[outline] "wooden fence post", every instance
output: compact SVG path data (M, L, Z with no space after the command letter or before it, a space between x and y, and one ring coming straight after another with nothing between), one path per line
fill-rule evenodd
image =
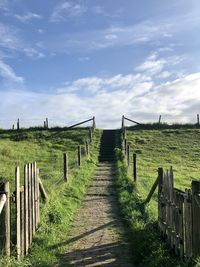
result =
M199 114L197 114L197 125L199 126L200 123L199 118Z
M11 252L11 246L10 248L11 242L11 231L10 227L11 223L10 212L10 187L9 182L5 182L4 186L4 190L6 194L6 201L4 209L4 213L5 219L4 221L5 223L4 227L5 231L5 239L4 246L5 254L6 256L10 256Z
M29 190L28 195L28 209L29 213L28 211L29 223L29 247L31 246L33 234L32 227L33 222L32 213L32 194L31 177L31 164L28 164L28 192Z
M28 199L29 195L27 194L29 194L28 189L29 191L28 184L28 165L25 165L24 170L24 205L25 221L25 230L24 228L25 236L25 255L28 255L29 243L29 214Z
M124 139L124 155L128 154L127 153L127 141L128 140Z
M138 181L137 180L137 161L136 163L137 158L137 154L135 153L133 153L133 174L134 182Z
M92 126L94 131L96 128L96 126L95 117L93 117L93 125Z
M21 129L20 128L20 123L18 118L17 123L17 130Z
M17 258L19 259L21 255L21 228L20 221L21 223L20 214L20 170L18 166L16 169L15 183L16 191L16 242L17 254Z
M122 131L124 128L124 114L122 117Z
M161 116L160 114L158 124L162 123L161 122Z
M88 156L89 154L89 144L87 139L85 142L86 155Z
M82 165L81 164L81 146L78 146L78 166Z
M158 221L159 231L160 229L162 236L163 234L163 215L162 208L163 208L161 199L161 195L163 188L164 177L164 173L163 168L158 168Z
M24 234L25 226L25 221L24 214L25 216L24 209L24 188L23 185L20 189L20 232L21 238L20 236L21 244L21 256L24 256L24 247L25 249L24 245L25 239L24 240L25 232Z
M130 144L128 144L127 147L127 163L129 167L130 165Z
M64 181L66 181L67 183L68 179L68 160L67 153L65 153L63 154L64 168Z
M32 195L32 231L34 236L35 232L35 187L34 189L35 184L34 179L35 181L34 169L34 165L35 164L31 163L31 179Z
M126 127L124 127L123 130L123 140L126 139Z
M38 211L37 217L38 221L37 219L37 228L40 222L40 201L39 186L39 168L37 168L37 173L36 171L37 179L37 197L38 201L37 204L38 208L37 213Z
M34 171L34 198L35 214L35 231L37 230L38 218L38 197L37 182L37 164L35 161L33 165Z
M200 229L199 225L200 219L200 181L193 180L192 183L192 225L193 235L192 233L193 239L193 256L196 257L200 255Z
M90 127L89 129L89 139L91 144L92 142L93 136L92 135L92 131Z
M15 129L15 125L13 123L12 128L13 131Z
M49 126L48 117L47 119L46 117L46 127L48 130Z

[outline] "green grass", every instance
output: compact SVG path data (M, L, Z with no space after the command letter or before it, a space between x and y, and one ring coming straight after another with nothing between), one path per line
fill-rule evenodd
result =
M132 259L134 266L143 267L161 267L159 266L168 267L173 267L184 266L171 254L170 254L168 249L165 245L160 239L157 229L157 225L155 221L152 217L148 210L145 209L142 198L138 193L133 183L132 178L128 175L126 163L123 155L121 151L117 149L117 158L116 169L118 192L118 196L119 202L121 206L121 212L127 226L128 230L128 238L131 245Z
M174 171L175 181L175 187L181 189L190 188L192 179L200 179L199 163L200 159L200 130L194 126L190 125L183 126L179 125L168 126L162 124L160 128L158 125L145 125L141 127L132 127L127 130L127 141L131 146L131 155L134 151L137 155L137 184L133 184L132 171L132 164L127 172L127 165L120 151L118 157L123 160L117 162L119 194L119 199L124 217L129 226L131 241L133 248L133 262L138 266L185 266L174 255L160 238L157 226L157 192L149 203L146 208L143 203L149 192L157 176L157 168L162 167L166 170L172 166ZM200 266L198 260L196 266ZM195 265L194 262L191 266Z
M76 150L78 145L83 144L83 140L88 139L88 129L80 129L68 131L64 129L54 129L43 131L39 129L32 129L28 130L23 130L19 132L3 131L0 134L0 150L5 153L0 152L1 158L1 164L0 168L2 172L1 176L10 180L12 185L14 180L14 171L16 164L20 166L30 161L37 161L40 169L41 176L48 193L48 199L47 203L43 204L41 210L41 224L35 236L29 256L17 262L14 257L7 259L3 257L0 260L0 266L54 266L59 263L60 255L65 251L67 235L70 229L72 220L77 209L81 203L95 168L98 157L99 147L99 142L101 134L101 130L96 130L94 140L90 148L90 157L82 157L82 166L75 168L77 156ZM70 161L70 174L68 183L63 182L63 161L62 154L67 150ZM2 165L5 168L2 170Z
M47 130L36 128L26 129L18 131L12 131L0 130L0 179L10 180L13 190L14 181L15 167L20 165L21 175L23 172L24 164L36 161L40 171L40 175L47 189L48 188L56 183L63 178L63 153L67 151L69 160L69 166L72 170L76 164L77 156L77 149L78 145L83 145L85 140L89 138L89 129L85 128L80 129L68 130L61 128L54 128Z
M144 200L157 176L157 168L162 167L166 170L172 166L174 171L175 183L175 187L179 189L184 190L191 187L191 181L194 179L200 179L200 171L199 167L200 157L200 129L182 127L178 129L169 128L169 129L154 130L134 129L127 130L127 141L131 144L132 152L134 151L137 155L137 190ZM150 204L152 212L156 215L156 204L153 200ZM132 165L129 171L131 172Z

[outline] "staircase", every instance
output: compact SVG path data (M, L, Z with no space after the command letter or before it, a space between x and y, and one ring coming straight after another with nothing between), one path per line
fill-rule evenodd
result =
M114 130L104 130L102 135L101 140L100 149L99 162L113 162L115 159L115 151L114 151L116 144L116 131Z

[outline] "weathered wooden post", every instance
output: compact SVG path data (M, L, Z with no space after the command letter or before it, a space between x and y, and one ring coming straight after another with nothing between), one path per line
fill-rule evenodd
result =
M28 219L29 223L29 247L31 246L33 234L32 228L33 230L32 223L33 225L32 209L32 194L31 177L32 176L31 169L31 164L28 164L28 213L29 221Z
M82 165L81 164L81 146L78 146L78 166Z
M10 189L9 182L5 182L4 186L4 190L6 195L6 202L4 208L4 227L5 233L4 248L5 254L6 256L10 256L11 252L11 231L10 224L11 226L10 211Z
M86 154L89 155L89 144L87 139L85 143L86 147Z
M192 243L193 243L192 248L193 246L193 256L196 257L200 255L200 229L199 225L200 219L200 181L193 180L192 183L192 227L193 235L192 233L193 238Z
M25 219L24 214L25 216L24 207L24 188L23 185L20 189L20 220L21 230L20 234L21 246L21 256L24 256L25 246L24 247L25 241L24 236L25 238L25 231L24 233L25 227Z
M124 155L128 154L127 153L127 141L128 140L124 139Z
M68 158L67 153L65 153L63 154L64 166L64 181L66 181L67 183L68 179Z
M17 123L17 130L21 129L20 128L20 123L18 118Z
M133 174L134 182L138 181L137 180L137 162L136 164L137 157L136 153L133 153Z
M199 114L197 114L197 125L199 126L200 123L199 118Z
M162 123L161 122L161 116L160 114L158 124Z
M29 212L28 208L29 210L28 203L28 189L29 191L28 184L28 165L25 165L24 170L24 205L25 221L25 231L24 229L25 235L25 255L28 255L29 243Z
M87 157L89 154L89 147L88 140L86 140L84 144L85 148L85 153Z
M46 117L46 127L48 130L49 126L48 117L47 119Z
M122 117L122 131L124 128L124 114Z
M164 173L163 168L158 168L158 225L160 230L161 230L163 225L162 224L162 204L160 199L162 190L163 189L163 185Z
M17 254L17 258L19 259L21 255L21 227L20 210L20 170L18 166L16 169L15 181L16 193L16 242Z
M90 127L89 129L89 139L91 144L92 142L93 136L92 135L92 131Z
M12 128L13 131L15 129L15 125L13 123Z
M38 208L37 213L38 211L37 218L38 218L37 223L37 227L39 225L40 221L40 200L39 185L39 169L38 167L36 172L37 178L37 196L38 200L37 204Z
M126 127L124 127L123 132L123 140L126 139Z
M127 163L129 167L130 165L130 144L128 144L127 147Z
M35 164L31 163L31 179L32 195L32 226L33 236L35 233L35 189L34 184L35 186L34 178L35 180L34 173L34 165Z
M94 131L96 128L95 115L93 118L93 127L92 125Z

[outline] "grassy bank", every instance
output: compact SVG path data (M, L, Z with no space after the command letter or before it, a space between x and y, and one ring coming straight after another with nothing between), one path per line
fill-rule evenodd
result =
M175 182L175 186L180 189L190 188L192 179L200 179L199 166L200 146L199 142L200 130L193 126L170 126L165 125L158 128L153 125L148 125L143 127L136 127L127 129L127 141L131 146L131 151L137 153L137 184L133 184L132 171L132 166L127 171L127 165L121 151L118 151L118 156L117 167L118 173L119 201L121 205L124 218L128 224L131 238L133 257L133 261L136 266L200 266L198 260L187 265L179 261L160 238L157 226L157 193L155 193L153 198L145 209L143 203L151 188L157 176L157 171L158 167L162 167L166 170L172 166L174 170Z
M141 129L137 127L127 130L127 141L131 144L132 152L134 151L137 155L137 178L138 176L137 188L140 195L144 200L147 195L157 176L157 169L162 166L165 170L170 168L172 165L174 172L175 187L182 190L191 187L191 181L194 179L200 179L200 170L199 166L200 160L200 144L199 140L200 134L200 129L191 126L190 128L184 126L174 129L175 126L171 126L167 129L165 124L163 129ZM155 193L153 201L150 202L150 209L154 216L158 216L156 212L157 208L155 200L157 196ZM131 168L130 169L130 176L131 174Z
M127 171L127 166L122 153L120 149L117 152L117 159L118 159L116 164L118 193L118 197L121 208L122 215L128 228L128 238L131 245L132 258L134 266L143 267L161 267L159 266L173 267L184 266L171 254L170 254L168 249L165 245L160 239L157 228L156 221L149 210L144 208L143 201L137 189Z
M96 130L94 140L90 148L90 157L82 159L82 163L81 167L71 168L75 165L76 159L76 151L77 145L82 144L84 139L88 137L88 129L82 129L84 130L66 131L57 131L40 132L40 136L39 141L35 136L36 133L31 132L29 140L22 140L24 149L30 156L30 161L35 156L34 151L38 154L39 166L41 170L41 175L48 192L48 202L42 205L41 212L41 224L34 239L30 255L18 262L13 257L10 259L1 258L0 262L0 266L54 266L59 263L60 256L64 251L66 246L67 234L69 231L73 217L83 198L95 167L98 158L99 142L101 131ZM68 154L71 155L70 162L71 170L69 180L67 184L60 178L62 174L62 155L64 151L68 151ZM54 165L47 168L46 159L51 159L53 155L58 155L57 159L53 157L52 162ZM45 154L44 159L41 151L41 155L37 150L41 148ZM34 149L27 151L30 143L32 144ZM13 140L6 140L8 145ZM12 150L13 157L15 154ZM61 164L59 160L57 160L61 158ZM45 135L49 136L44 138Z

